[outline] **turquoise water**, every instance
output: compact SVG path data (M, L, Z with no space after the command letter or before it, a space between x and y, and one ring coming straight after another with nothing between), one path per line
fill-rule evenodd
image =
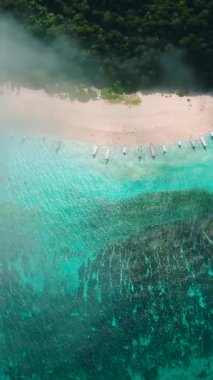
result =
M165 157L159 148L156 160L152 160L146 147L139 162L137 148L128 149L127 156L123 157L121 148L114 148L111 152L110 160L107 165L104 158L107 147L102 147L94 160L91 155L92 148L89 144L64 141L57 152L58 140L53 138L30 135L26 137L16 134L9 136L2 133L0 161L1 165L0 198L1 267L0 308L0 376L1 380L18 379L131 379L135 380L211 378L210 309L210 283L212 272L210 260L212 251L213 227L212 223L213 205L213 140L207 137L208 147L205 151L198 142L195 152L186 141L180 150L176 145L170 145Z

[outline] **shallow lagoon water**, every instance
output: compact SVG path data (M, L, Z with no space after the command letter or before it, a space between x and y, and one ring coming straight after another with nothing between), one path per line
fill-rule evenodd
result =
M211 378L210 309L210 282L211 276L210 255L212 251L213 169L213 140L208 138L208 147L205 151L198 142L195 152L186 141L180 150L175 144L169 146L165 157L158 148L156 160L152 160L146 146L139 162L137 148L128 148L126 157L122 155L122 148L111 149L110 161L106 164L104 158L107 147L100 148L95 159L91 156L92 146L84 143L64 141L58 151L59 141L53 138L30 135L25 137L15 134L10 136L2 135L1 180L0 202L1 256L1 340L0 357L1 379L162 379L180 379Z

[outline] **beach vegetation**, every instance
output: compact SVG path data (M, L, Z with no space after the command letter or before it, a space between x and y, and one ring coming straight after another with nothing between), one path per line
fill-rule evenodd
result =
M130 105L136 106L141 104L142 101L139 95L137 94L133 94L129 95L126 95L125 98L125 104Z
M124 96L118 92L116 92L113 88L109 87L105 87L103 88L102 88L100 93L102 98L105 100L107 100L113 103L119 103L123 102L124 98Z
M45 91L50 95L54 95L60 98L60 99L64 99L68 98L72 100L77 100L83 102L87 102L90 100L96 100L98 95L97 90L91 87L84 84L74 85L72 83L66 82L60 82L62 83L51 84L47 84L45 87Z
M81 85L70 87L69 94L69 98L73 100L77 100L83 102L87 102L90 100L96 100L97 98L97 91L94 89L83 84L79 84Z
M176 92L176 95L180 97L183 97L188 95L188 91L184 90L183 90Z

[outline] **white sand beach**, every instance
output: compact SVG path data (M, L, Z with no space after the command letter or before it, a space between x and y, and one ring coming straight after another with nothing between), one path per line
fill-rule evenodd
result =
M195 138L212 130L213 126L213 96L209 94L203 95L193 95L181 97L175 94L169 94L157 92L140 94L142 101L140 105L132 106L121 104L112 104L102 100L92 100L87 103L72 101L67 98L61 99L56 96L50 96L42 90L34 90L23 88L17 91L2 86L0 90L0 119L1 127L25 133L37 132L46 135L50 134L58 137L90 142L101 145L119 145L160 144Z

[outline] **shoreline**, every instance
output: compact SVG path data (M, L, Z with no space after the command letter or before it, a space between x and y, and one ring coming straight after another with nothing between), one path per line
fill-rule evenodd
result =
M50 96L43 90L34 90L22 88L18 91L9 89L5 87L0 87L0 122L4 128L12 132L16 131L25 133L34 132L44 135L51 135L61 139L68 139L86 142L97 145L126 146L133 146L153 144L158 145L174 143L179 140L186 141L192 139L199 139L201 135L205 135L213 130L213 95L203 94L178 96L177 94L155 92L149 93L138 93L141 99L141 105L112 104L104 100L91 100L86 103L66 98L62 99L58 96Z

